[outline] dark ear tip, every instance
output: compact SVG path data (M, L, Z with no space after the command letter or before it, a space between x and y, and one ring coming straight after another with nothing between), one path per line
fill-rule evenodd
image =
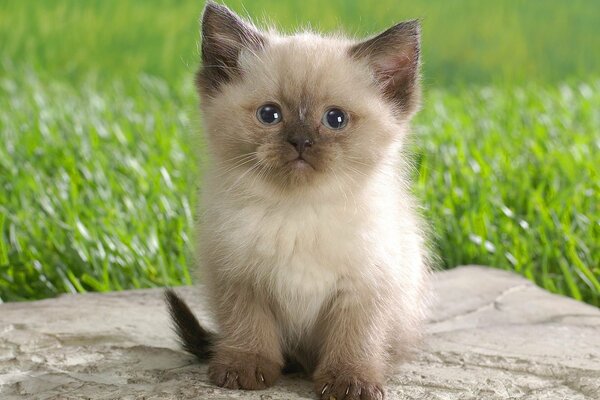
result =
M211 18L214 15L231 15L232 13L229 8L222 4L220 4L212 0L207 0L202 14L202 21L206 21L207 18Z
M404 21L395 25L392 29L397 32L403 35L412 35L410 36L420 37L421 31L421 19L413 19L411 20Z
M205 3L204 11L205 13L208 11L213 11L218 10L224 8L224 6L212 0L207 0Z

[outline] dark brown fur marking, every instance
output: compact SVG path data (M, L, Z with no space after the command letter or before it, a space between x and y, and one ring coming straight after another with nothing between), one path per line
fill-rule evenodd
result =
M419 69L420 65L420 24L416 19L397 24L377 36L357 44L350 49L350 54L357 59L366 58L374 70L376 78L382 89L384 96L391 100L399 109L401 113L410 115L417 111L420 99Z
M230 81L239 75L238 60L241 49L257 50L264 46L265 39L252 25L243 21L226 7L209 1L206 6L202 19L202 66L196 76L196 84L200 92L210 96L214 95L221 85Z
M174 326L173 327L178 336L184 350L194 355L201 360L206 360L211 354L211 344L213 340L213 334L209 332L201 326L196 318L185 302L172 290L168 289L164 294L170 315Z

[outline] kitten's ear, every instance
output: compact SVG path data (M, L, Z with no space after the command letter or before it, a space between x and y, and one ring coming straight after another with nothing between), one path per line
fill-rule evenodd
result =
M256 51L264 46L266 39L252 24L244 21L227 7L208 0L202 16L201 28L202 40L202 66L197 75L196 82L201 93L214 94L222 84L230 81L241 74L238 67L238 59L243 48L252 51Z
M359 43L351 47L350 53L353 58L366 60L373 72L375 77L385 96L396 104L403 115L410 116L418 110L420 99L420 84L419 80L420 58L420 24L416 19L397 24L375 37Z

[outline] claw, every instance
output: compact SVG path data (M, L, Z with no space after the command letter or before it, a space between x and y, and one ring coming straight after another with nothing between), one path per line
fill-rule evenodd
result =
M329 385L330 384L324 384L326 385L322 388L321 395L323 395L327 389Z
M264 376L261 372L260 374L260 379L264 384L265 380Z
M351 386L348 386L345 392L345 395L348 395L350 387Z
M228 381L229 381L230 376L232 376L234 381L237 381L238 379L238 374L236 373L231 374L230 371L227 371L225 380Z

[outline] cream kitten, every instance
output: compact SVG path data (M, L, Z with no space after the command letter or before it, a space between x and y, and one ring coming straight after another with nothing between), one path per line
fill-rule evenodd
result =
M200 269L219 331L213 335L202 329L186 305L170 290L166 295L183 347L201 358L210 357L209 376L216 385L233 389L264 389L274 384L286 362L294 362L313 374L316 392L320 399L383 399L385 375L392 362L407 352L420 334L424 311L424 289L429 271L424 240L402 170L402 151L410 121L419 104L419 23L414 21L400 23L371 39L362 42L307 33L286 36L260 31L224 7L209 1L202 18L202 67L196 76L211 163L204 180L199 236Z

